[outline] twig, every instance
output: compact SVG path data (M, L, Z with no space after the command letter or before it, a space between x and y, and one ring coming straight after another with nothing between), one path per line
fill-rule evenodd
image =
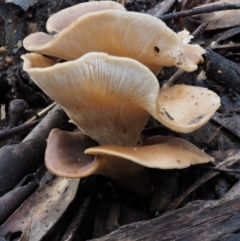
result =
M29 134L23 141L24 142L31 139L37 139L40 143L40 141L44 141L45 142L47 137L52 129L55 128L56 128L66 123L69 119L62 108L58 105L56 105L52 110L48 112L48 113L43 119Z
M236 44L232 45L228 44L223 44L225 45L210 46L209 47L213 50L229 50L229 51L237 49L238 51L240 47L240 44Z
M186 74L186 72L179 69L179 70L176 71L171 77L164 85L172 86L173 85L181 78ZM201 35L206 27L207 27L208 23L204 22L202 24L198 26L198 27L191 35L195 38Z
M236 9L240 9L240 4L236 4L220 3L222 4L213 5L205 7L198 8L184 11L167 14L159 17L159 19L163 20L164 21L173 19L177 18L184 17L201 14L206 13L210 13L218 11Z
M234 173L238 174L240 173L240 169L235 169L223 168L225 167L221 168L208 166L202 166L201 168L210 170L219 172L230 173Z
M178 69L171 77L164 85L172 86L181 78L186 74L186 72L182 70Z
M37 124L40 120L36 120L28 123L25 123L19 126L15 127L14 127L10 129L1 130L0 133L0 139L3 138L4 138L11 135L16 134L21 131L26 130L29 128L30 128Z
M67 229L61 240L62 241L69 241L74 240L76 234L80 225L82 224L84 217L85 216L91 200L91 197L87 197L77 211L75 216Z
M167 209L168 211L173 210L175 210L182 202L187 196L203 184L207 182L209 180L216 176L220 173L220 169L224 170L227 166L228 166L232 165L239 160L238 159L237 157L236 160L231 160L233 159L229 158L219 163L215 168L219 169L217 170L219 171L209 171L198 180L194 183L186 190L179 196L169 205Z
M208 22L203 22L202 24L198 26L198 27L191 35L195 38L199 37L200 36L201 36L208 24Z
M41 117L42 116L52 109L57 103L55 102L53 103L38 113L37 114L38 117ZM24 123L29 123L37 119L37 117L35 116L33 117Z

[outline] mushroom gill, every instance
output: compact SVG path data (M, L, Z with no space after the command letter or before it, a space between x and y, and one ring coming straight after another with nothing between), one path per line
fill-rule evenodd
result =
M45 162L48 169L56 175L68 177L83 177L93 174L100 174L111 178L121 185L136 190L137 186L143 188L141 192L145 193L148 188L147 173L143 166L162 168L183 168L193 164L204 163L214 160L192 144L179 138L158 137L158 139L148 139L140 146L140 134L151 115L164 123L167 127L184 132L189 132L202 126L213 114L220 105L219 97L215 93L203 88L182 85L160 89L159 84L154 74L146 67L137 61L132 59L112 56L102 53L89 53L76 60L56 64L51 60L39 54L32 53L22 56L24 61L23 69L28 72L34 81L44 92L61 105L68 115L83 133L70 133L54 130L50 134L45 155ZM199 100L199 107L195 109L195 101L191 105L192 92ZM86 154L96 155L95 158L83 155L84 149ZM200 122L198 116L202 116ZM175 91L180 93L175 95Z
M127 57L137 60L149 68L155 74L159 73L162 66L176 66L181 69L187 71L193 71L197 69L197 64L203 62L202 54L206 51L198 45L191 45L183 42L188 42L181 33L180 36L167 27L165 23L156 18L146 14L115 10L106 10L88 13L78 18L54 37L42 32L32 34L24 39L23 44L27 50L41 53L47 55L54 56L66 60L73 60L78 58L89 52L104 52L114 56Z

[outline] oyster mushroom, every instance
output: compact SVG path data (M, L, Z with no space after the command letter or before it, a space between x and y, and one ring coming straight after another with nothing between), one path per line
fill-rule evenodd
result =
M45 93L58 102L83 133L69 133L54 129L49 136L45 159L46 165L50 171L57 175L68 177L83 177L93 174L101 174L111 178L121 185L136 190L136 187L141 187L144 193L148 190L147 173L143 166L162 168L184 168L190 165L212 161L213 159L192 144L179 138L160 137L147 140L139 146L141 132L151 115L170 128L184 132L188 132L198 128L208 121L220 104L219 97L214 93L206 89L184 85L178 85L164 89L160 91L159 83L153 73L146 67L137 61L132 59L112 56L102 53L89 53L76 60L57 64L42 55L33 53L22 56L24 62L23 69L28 72L38 86L43 89ZM191 95L187 97L185 95L193 92L199 102L197 109ZM84 150L86 154L96 155L96 158L82 155ZM183 117L184 111L188 116ZM179 92L175 97L175 91Z
M52 15L48 20L46 24L46 28L49 33L53 32L57 33L68 27L71 23L79 17L84 15L85 14L92 12L110 9L122 10L125 11L126 9L120 4L116 2L110 1L90 1L92 2L87 2L78 4L68 8L62 10Z
M132 58L137 60L149 68L154 74L158 74L163 66L176 66L181 69L187 71L193 71L197 69L197 64L203 62L202 54L206 51L198 45L192 45L188 44L177 34L167 27L165 23L154 17L146 14L115 10L102 10L104 11L93 12L84 15L78 18L56 36L51 36L42 32L32 34L25 38L23 42L24 47L28 50L60 58L66 60L73 60L78 58L89 52L104 52L112 55Z

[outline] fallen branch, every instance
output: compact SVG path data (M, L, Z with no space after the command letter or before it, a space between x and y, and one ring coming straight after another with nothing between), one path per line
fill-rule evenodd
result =
M8 129L0 130L0 139L3 138L4 138L11 135L16 134L20 132L28 129L36 125L40 120L36 120L31 122L25 123L16 127L14 127L10 129Z
M201 14L206 13L210 13L219 11L236 9L240 9L240 4L235 4L221 3L221 4L204 7L198 8L193 9L179 12L171 13L160 16L159 19L163 20L163 21L184 17Z
M240 197L226 201L211 201L207 202L203 201L197 201L182 208L165 214L157 218L151 220L134 223L120 227L119 229L99 239L93 239L96 241L123 240L130 241L150 240L148 241L158 240L165 241L169 240L182 241L188 241L192 240L197 241L217 241L230 240L229 237L233 240L239 240L239 235L238 231L240 228Z

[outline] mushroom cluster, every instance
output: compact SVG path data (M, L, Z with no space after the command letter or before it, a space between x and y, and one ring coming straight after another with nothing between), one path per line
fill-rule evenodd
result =
M81 132L66 132L56 129L52 130L49 136L45 156L45 164L50 171L59 176L77 178L85 177L94 174L104 175L114 180L120 185L146 194L149 190L148 183L148 173L145 167L165 169L176 168L184 168L194 164L210 162L214 159L186 140L174 137L158 136L141 141L141 132L151 116L172 130L184 133L194 131L206 123L220 106L220 99L215 93L204 88L182 85L160 88L158 81L154 74L158 72L162 66L177 66L188 71L196 70L198 63L203 61L201 55L204 51L200 46L187 44L161 21L153 17L143 14L126 12L120 4L105 1L81 4L62 11L53 16L48 20L47 27L48 31L59 32L55 37L42 33L36 33L27 37L24 41L25 48L40 53L32 53L21 56L24 61L23 68L40 88L49 96L60 104L74 123L78 126ZM41 54L60 58L68 61L57 63L51 58L45 57ZM146 32L142 32L142 25L147 27Z

